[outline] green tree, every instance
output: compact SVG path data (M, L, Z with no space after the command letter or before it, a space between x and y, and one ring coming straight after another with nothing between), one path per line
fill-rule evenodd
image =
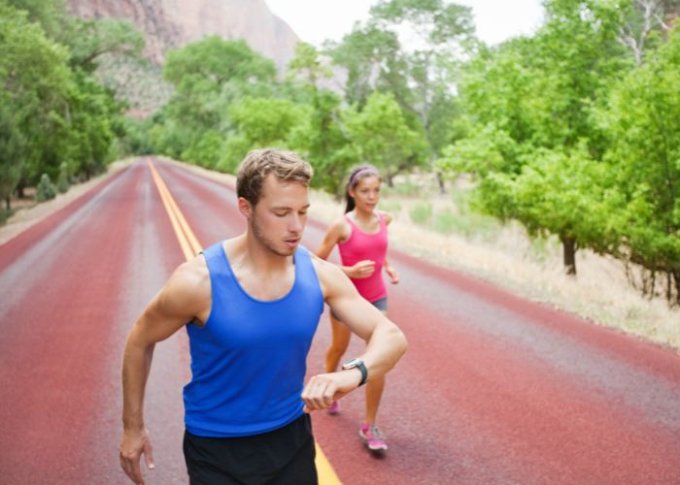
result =
M349 167L357 162L357 153L349 143L345 129L342 124L342 100L336 93L317 87L320 82L332 76L332 72L325 64L321 54L312 45L301 43L297 46L296 54L289 64L289 76L300 91L304 93L304 100L310 105L309 115L304 117L291 131L287 138L289 146L309 159L315 170L314 185L340 197L342 190L343 178Z
M481 184L486 210L501 217L517 219L532 232L545 232L557 235L563 243L565 269L570 274L576 274L576 250L581 246L601 250L599 237L607 247L611 232L602 217L592 219L596 227L587 227L580 223L579 214L563 210L564 201L582 189L582 200L594 205L596 201L586 187L600 187L595 194L609 191L607 178L591 165L600 161L608 143L594 113L605 104L610 89L633 65L617 40L620 17L614 6L607 2L572 0L548 0L546 4L547 22L534 38L514 40L495 50L484 50L469 66L460 89L471 120L471 132L502 134L501 143L490 142L491 150L482 144L480 148L495 155L493 163L476 158L477 164L443 160L443 167L469 166L485 179ZM542 214L522 209L527 201L520 198L522 194L536 195L536 186L547 192L562 191L560 195L550 194L537 200ZM480 137L474 135L470 141L480 143ZM457 153L470 153L468 145ZM559 170L569 171L560 179ZM511 145L502 141L508 138L512 140ZM564 182L574 189L561 186Z
M614 90L610 107L603 119L611 140L611 147L607 154L606 159L617 179L617 185L625 198L623 216L618 219L617 230L621 238L621 249L628 260L641 265L649 271L649 283L642 290L652 295L655 291L654 283L656 274L665 276L665 296L672 303L680 305L680 97L677 90L680 85L680 29L676 27L670 32L668 41L646 56L646 62L629 74Z
M16 113L11 110L11 106L8 99L2 99L6 97L0 94L0 198L5 201L5 210L8 214L11 210L11 205L10 198L18 183L21 177L23 165L23 159L27 145L27 141L16 124Z
M9 173L22 173L17 187L31 183L37 183L39 175L45 171L45 153L50 147L50 137L55 127L55 120L67 107L67 99L71 81L71 74L66 63L68 54L66 50L49 39L38 24L29 22L26 12L15 9L4 2L0 2L0 85L3 91L2 99L5 116L11 116L15 130L4 130L2 146L9 152L0 154L3 164L17 164ZM21 141L30 139L30 145Z
M190 156L192 160L212 167L219 161L215 159L215 133L220 133L226 141L228 133L234 130L234 124L228 114L230 105L247 97L271 95L276 73L274 63L251 50L244 41L226 41L216 37L210 37L169 53L163 75L175 86L176 91L170 102L156 119L156 125L151 131L156 148L163 153L177 157ZM204 154L206 159L199 162Z
M452 86L456 78L456 68L460 61L474 46L474 29L470 8L440 0L382 0L371 8L371 18L365 26L359 26L334 49L333 55L336 63L346 68L348 72L348 89L350 101L365 102L373 90L391 93L402 108L406 120L411 128L424 134L425 148L419 156L411 158L405 168L409 168L428 161L432 163L442 151L458 134L452 121L460 115ZM405 31L415 37L415 41L401 42Z
M391 187L394 176L410 164L409 162L423 151L425 143L422 133L412 130L407 124L401 108L392 95L376 92L369 97L364 107L360 111L356 105L344 113L344 122L347 128L348 138L358 153L360 159L369 161L381 169Z
M123 55L138 58L145 43L143 36L130 22L110 19L102 19L94 21L85 21L77 19L71 19L68 32L61 35L63 42L70 47L71 56L70 61L72 66L80 68L88 72L94 71L97 66L97 60L104 55Z
M231 105L229 109L229 116L234 125L235 129L230 136L236 136L236 143L229 144L229 149L225 153L225 158L219 163L226 167L234 167L250 149L257 147L268 146L286 147L288 138L292 130L308 116L308 110L306 106L299 105L287 99L265 98L255 98L247 97Z

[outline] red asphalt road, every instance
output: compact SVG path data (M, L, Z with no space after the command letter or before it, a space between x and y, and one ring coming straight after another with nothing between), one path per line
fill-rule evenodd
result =
M343 483L459 484L680 484L680 357L675 353L517 297L479 281L392 251L390 256L403 281L390 289L390 316L403 328L410 341L409 352L390 375L378 422L387 434L391 448L383 459L375 459L363 449L356 435L364 401L360 391L344 399L340 416L314 415L315 436ZM127 484L118 464L117 450L120 433L120 359L124 338L134 319L183 257L147 165L141 160L96 187L75 202L0 246L0 390L0 484ZM181 332L157 346L146 400L147 423L155 446L156 470L147 474L149 484L187 483L181 450L182 424L181 388L189 376L185 333ZM203 246L239 233L244 227L231 189L175 165L157 162L156 166ZM320 372L330 332L324 315L309 358L309 373ZM312 249L319 243L324 226L311 220L303 243ZM353 341L348 357L361 352L361 342Z

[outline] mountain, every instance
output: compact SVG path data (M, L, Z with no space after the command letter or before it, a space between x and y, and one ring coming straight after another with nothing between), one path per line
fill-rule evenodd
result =
M210 35L215 35L229 40L243 38L253 50L273 60L281 72L292 57L299 38L285 22L271 12L264 0L66 0L71 13L84 19L112 18L129 20L143 32L146 38L145 56L157 65L162 65L167 50L177 48Z

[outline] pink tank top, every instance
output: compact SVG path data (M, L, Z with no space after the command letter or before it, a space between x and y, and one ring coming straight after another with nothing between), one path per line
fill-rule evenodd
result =
M338 243L340 258L343 266L351 266L362 260L371 260L375 262L375 270L369 278L351 279L359 293L368 301L373 302L386 297L387 293L382 274L388 246L387 229L383 214L378 213L379 223L379 229L377 233L371 234L364 232L354 223L350 217L345 217L351 228L350 236L343 242Z

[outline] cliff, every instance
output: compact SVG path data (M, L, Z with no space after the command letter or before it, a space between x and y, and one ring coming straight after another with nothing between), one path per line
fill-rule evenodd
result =
M162 64L166 52L170 49L176 48L210 35L216 35L226 39L234 39L243 38L253 50L273 60L281 72L294 53L295 47L299 39L292 29L281 19L272 14L264 0L67 0L70 12L84 19L101 18L127 19L137 26L144 34L146 38L145 56L158 65Z

